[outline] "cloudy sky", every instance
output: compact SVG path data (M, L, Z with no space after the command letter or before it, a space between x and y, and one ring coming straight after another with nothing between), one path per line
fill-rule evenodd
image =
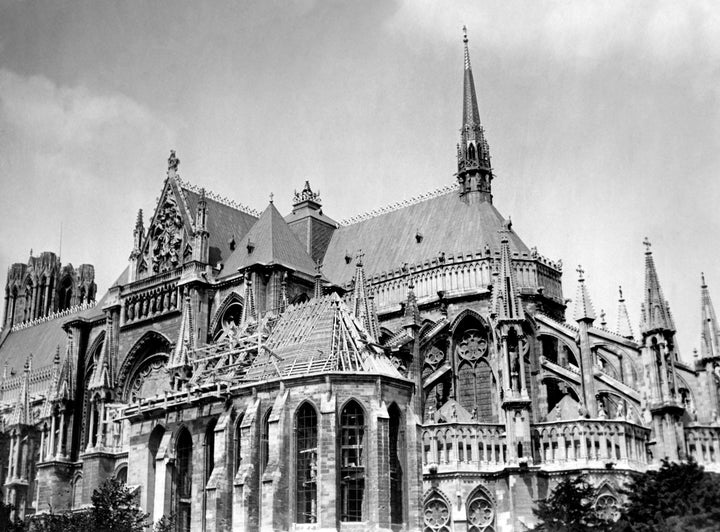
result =
M610 326L616 324L617 284L624 285L636 332L644 279L642 238L650 237L663 289L676 317L683 359L690 360L698 343L700 271L705 271L712 292L720 306L720 7L714 2L546 2L308 1L206 2L0 1L0 267L27 260L30 249L59 251L61 223L63 262L95 264L99 289L104 292L123 268L131 248L134 220L138 207L150 212L162 187L169 149L177 149L182 178L262 210L272 191L280 211L289 211L291 194L307 179L321 191L326 213L339 220L453 182L461 105L462 55L461 26L468 25L473 70L496 173L495 203L526 243L552 259L564 259L566 297L575 297L576 264L583 264L596 309L605 308Z

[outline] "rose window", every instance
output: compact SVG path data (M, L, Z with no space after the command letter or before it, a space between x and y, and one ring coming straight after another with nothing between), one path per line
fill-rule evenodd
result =
M612 520L614 521L618 519L620 514L618 508L618 502L616 497L610 494L605 494L598 497L595 506L596 514L601 518L607 520Z
M424 523L425 525L424 532L449 532L450 511L446 502L438 497L435 496L425 504L424 515Z
M471 330L466 332L462 337L458 345L457 352L460 358L473 362L485 356L487 352L487 341L481 336L479 331L475 330Z
M425 362L430 365L434 368L444 359L444 354L441 349L437 348L438 347L433 347L427 354L425 358Z
M494 516L494 511L493 504L488 500L482 497L479 497L472 500L468 506L468 528L469 532L493 532Z

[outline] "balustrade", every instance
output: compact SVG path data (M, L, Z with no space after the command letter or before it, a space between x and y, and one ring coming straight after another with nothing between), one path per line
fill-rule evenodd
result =
M579 420L550 422L535 424L532 429L533 449L533 464L553 469L571 466L598 467L607 467L611 464L618 468L643 469L648 463L646 444L650 430L625 420ZM425 425L422 432L423 452L423 465L427 468L436 467L438 472L494 470L508 465L505 426L496 424L483 424L470 422L456 423ZM720 429L717 430L713 444L715 460L720 459Z
M684 428L688 457L694 458L699 464L707 466L718 466L711 469L716 470L720 465L720 427L714 426L693 426Z

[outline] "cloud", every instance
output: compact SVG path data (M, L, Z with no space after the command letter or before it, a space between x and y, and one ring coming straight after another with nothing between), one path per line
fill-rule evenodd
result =
M0 69L0 170L3 182L3 192L0 203L6 222L0 228L0 265L27 260L27 249L58 251L59 247L59 225L63 223L63 258L75 263L95 262L100 289L106 289L122 267L117 256L126 256L130 240L131 209L147 205L148 199L158 194L162 185L164 160L169 149L174 147L172 129L142 104L118 92L100 92L83 85L63 86L44 76L23 76L7 69Z
M676 0L624 2L575 1L569 2L521 2L517 1L485 2L464 2L454 10L447 9L446 3L429 0L402 0L400 9L386 22L392 30L418 41L424 35L431 35L433 40L439 37L455 42L460 38L460 29L463 24L468 25L475 49L488 50L500 48L506 51L527 52L547 57L549 53L559 60L605 57L631 47L649 60L663 64L680 61L697 53L711 54L716 57L720 52L720 14L712 1L682 2Z

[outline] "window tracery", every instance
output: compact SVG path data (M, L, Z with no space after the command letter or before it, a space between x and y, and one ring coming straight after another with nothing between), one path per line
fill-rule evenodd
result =
M297 410L295 423L296 451L296 523L317 523L317 470L318 466L317 445L317 413L309 403L305 403Z
M341 521L361 521L363 514L363 504L365 484L364 455L364 412L358 403L351 400L343 409L340 416L341 428L341 469L340 473L341 485Z
M445 499L435 492L426 501L424 507L424 532L450 532L451 528L450 520L451 514L450 508Z
M484 493L480 492L471 497L467 507L468 525L468 532L495 532L495 510L494 505Z
M620 515L619 506L617 498L612 493L602 493L597 499L595 505L595 512L601 519L616 521Z

